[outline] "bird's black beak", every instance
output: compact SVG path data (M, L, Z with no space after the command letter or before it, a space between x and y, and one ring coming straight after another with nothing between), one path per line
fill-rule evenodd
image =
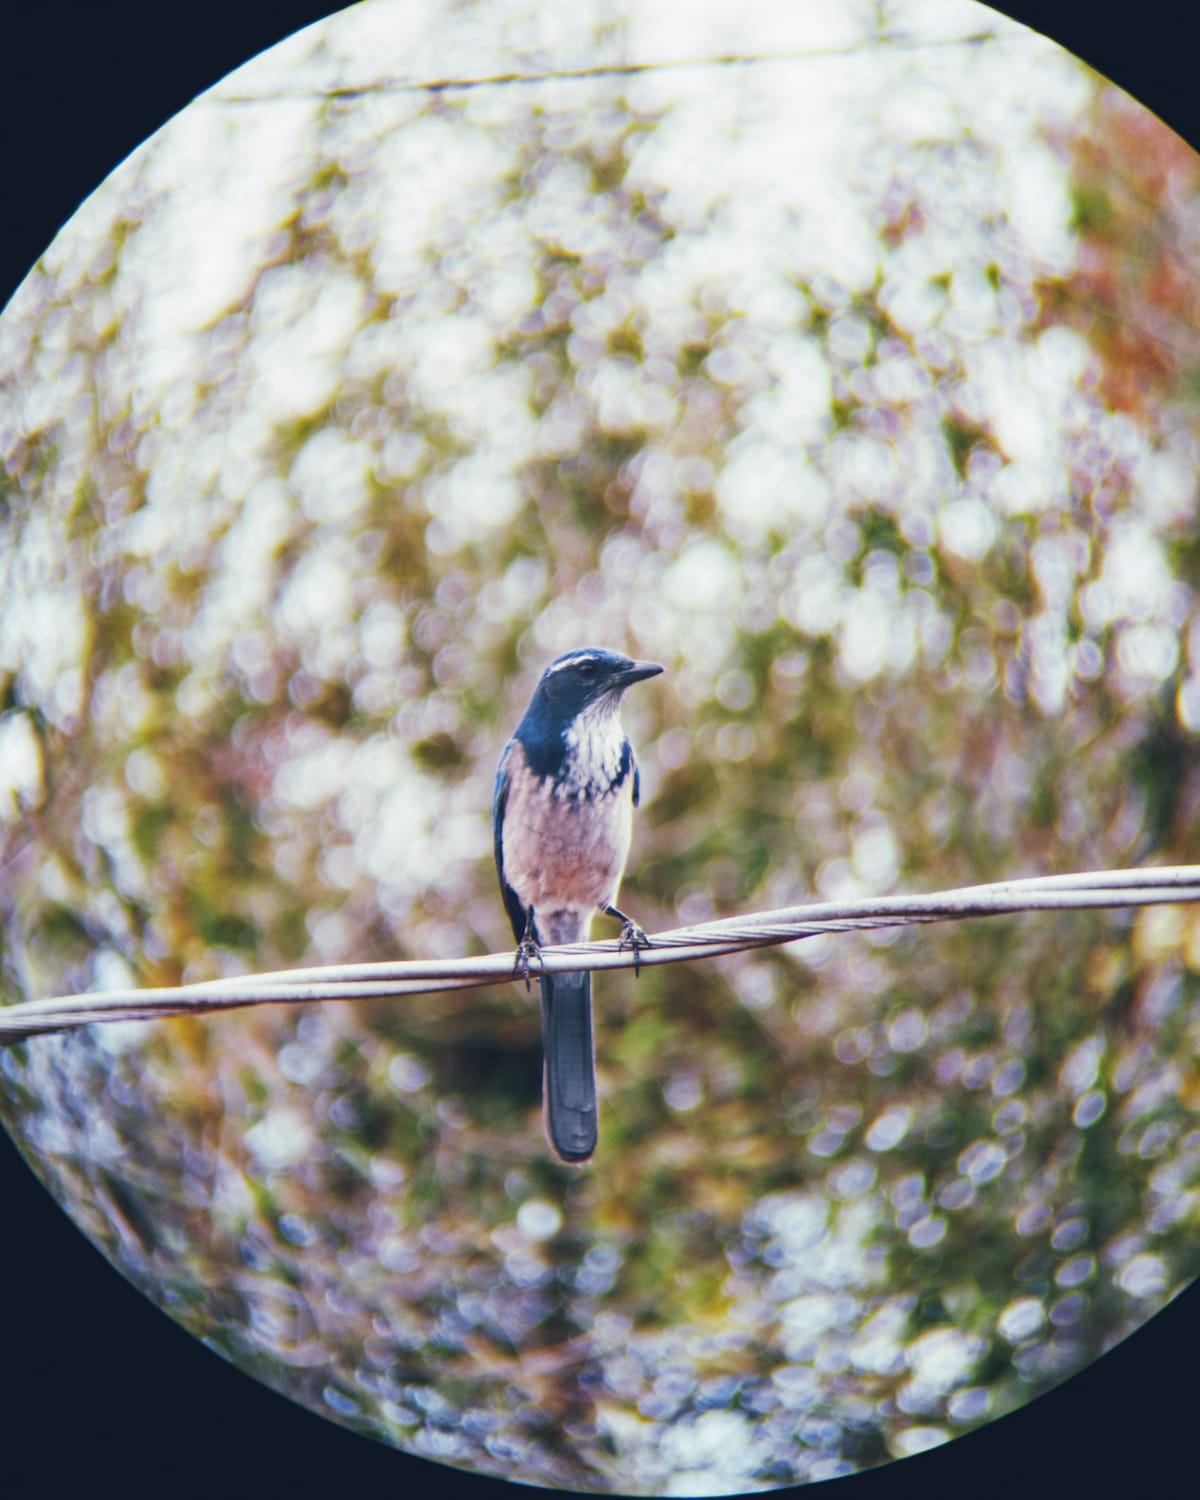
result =
M664 667L656 663L645 661L634 661L630 666L617 674L616 680L622 688L664 672Z

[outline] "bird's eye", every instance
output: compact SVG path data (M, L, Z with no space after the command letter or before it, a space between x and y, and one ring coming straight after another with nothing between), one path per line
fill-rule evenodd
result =
M584 661L579 664L578 669L581 675L589 677L594 675L596 671L596 663L592 661Z

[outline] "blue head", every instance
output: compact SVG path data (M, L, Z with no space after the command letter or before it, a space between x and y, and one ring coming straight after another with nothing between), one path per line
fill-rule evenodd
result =
M563 751L567 732L581 716L616 719L623 691L635 683L663 672L662 666L651 662L634 660L619 653L600 648L586 647L569 651L552 662L543 673L516 734L538 764L533 768L542 774L554 768L549 762Z
M525 717L535 715L545 723L569 724L586 708L603 704L616 709L625 690L634 683L658 674L664 670L659 664L633 660L619 653L600 648L584 647L565 653L550 664L541 675Z

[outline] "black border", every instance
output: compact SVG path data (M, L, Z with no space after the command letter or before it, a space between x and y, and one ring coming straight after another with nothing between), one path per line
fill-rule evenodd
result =
M15 1497L118 1491L129 1500L289 1495L294 1500L365 1488L481 1500L513 1494L512 1487L394 1453L301 1410L201 1348L110 1269L61 1213L0 1130L0 1343L4 1372L0 1487ZM0 86L0 223L0 303L5 303L33 262L87 194L148 134L237 64L338 7L315 3L214 0L188 7L93 3L28 5L0 22L5 62ZM1127 1489L1135 1493L1193 1467L1194 1352L1200 1345L1199 1283L1112 1353L1049 1396L942 1449L812 1491L835 1500L870 1500L918 1492L925 1497L1064 1494ZM1200 142L1200 90L1195 89L1192 28L1175 2L1150 0L1136 8L1041 0L998 7L1059 41L1146 104L1186 139Z

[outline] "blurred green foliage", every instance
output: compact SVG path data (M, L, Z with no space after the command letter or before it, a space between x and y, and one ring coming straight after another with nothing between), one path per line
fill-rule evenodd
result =
M0 633L3 977L11 999L136 982L170 983L294 964L491 951L507 944L487 825L495 759L545 659L589 641L657 657L669 674L628 708L645 790L623 902L648 929L798 901L1194 857L1200 682L1195 563L1195 162L1157 123L1065 60L1032 50L1024 105L998 123L984 103L1012 74L1015 40L916 58L863 43L879 103L843 109L842 198L814 199L812 154L784 104L816 65L429 94L382 86L349 100L201 101L86 206L4 314ZM328 1417L435 1459L536 1483L637 1493L714 1493L837 1475L940 1440L1023 1402L1097 1356L1197 1272L1200 922L1190 910L999 919L925 932L846 937L596 982L602 1142L593 1167L572 1174L549 1158L539 1127L539 1019L524 989L258 1012L43 1038L0 1056L6 1120L59 1200L123 1271L213 1348ZM298 92L366 44L332 27L295 63ZM925 110L942 95L961 112L934 129Z

